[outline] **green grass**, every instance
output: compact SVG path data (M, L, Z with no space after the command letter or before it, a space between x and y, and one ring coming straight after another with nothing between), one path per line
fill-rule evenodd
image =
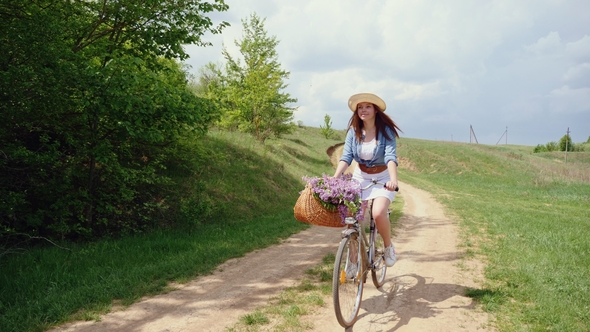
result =
M399 152L406 162L400 171L400 179L431 191L451 212L461 220L463 244L486 262L484 289L471 289L469 295L481 301L485 309L495 314L499 331L589 331L590 323L590 224L590 153L570 153L566 164L556 153L530 154L531 148L518 146L494 146L447 143L417 140L403 140Z
M169 291L171 282L184 282L212 272L220 263L258 248L264 248L309 226L293 219L293 205L303 185L302 177L333 173L325 150L339 141L323 139L318 128L303 127L281 139L271 139L263 147L248 136L236 133L212 132L202 141L187 143L187 151L194 156L194 168L188 173L196 175L180 185L186 196L185 210L178 212L179 218L184 218L188 227L178 230L166 230L85 244L59 243L64 249L54 246L37 247L0 257L0 331L40 331L73 319L97 319L116 305L127 306L144 296ZM498 331L590 331L590 152L568 153L567 164L561 153L532 154L533 147L505 145L494 146L440 142L401 138L399 142L400 180L431 192L461 224L461 239L468 255L486 263L484 284L481 288L469 290L469 295L478 300L486 311L493 312ZM307 323L298 319L314 308L302 304L321 305L318 295L289 304L288 298L279 315L285 319L285 330L306 328ZM260 326L266 318L273 320L271 313L262 311L244 319L251 327ZM188 171L171 167L170 172L181 179Z
M320 129L303 127L281 139L271 139L263 146L250 137L239 133L211 132L203 141L187 143L188 152L194 154L195 170L171 169L171 173L181 178L190 172L197 175L182 184L187 202L185 211L179 211L179 216L188 219L184 229L161 230L147 234L138 234L119 239L108 239L89 244L59 243L64 249L53 246L30 248L20 253L0 256L0 331L41 331L64 322L77 319L97 319L116 305L127 306L144 296L169 291L169 282L184 282L212 272L216 266L230 258L243 256L247 252L271 245L310 226L294 220L293 207L299 192L304 186L301 176L334 172L325 150L339 141L325 140L319 133Z
M49 248L34 250L25 255L13 257L2 265L2 278L2 331L42 330L49 322L63 319L72 313L76 319L95 318L97 314L108 311L114 299L122 305L129 305L143 296L167 291L169 281L185 282L197 276L210 273L220 263L230 258L242 256L246 252L278 243L278 238L285 238L302 229L301 225L292 220L292 214L284 209L282 213L232 224L228 222L201 225L191 230L159 232L117 240L107 240L87 245L73 245L66 251Z

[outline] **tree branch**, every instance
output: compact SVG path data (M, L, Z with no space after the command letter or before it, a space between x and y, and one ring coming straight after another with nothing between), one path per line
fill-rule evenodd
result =
M24 248L19 248L18 246L27 241L34 240L44 240L50 243L54 246L60 249L65 250L71 251L71 249L63 247L59 245L45 237L37 236L32 236L28 234L24 233L13 233L9 235L22 236L26 237L26 239L17 243L10 247L5 249L3 248L0 252L0 258L8 254L22 254L28 251Z

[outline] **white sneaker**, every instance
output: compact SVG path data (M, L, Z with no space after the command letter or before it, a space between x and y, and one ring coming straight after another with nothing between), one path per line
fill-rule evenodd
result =
M346 277L349 279L353 279L357 276L358 270L358 265L357 263L353 263L349 261L348 261L346 269Z
M396 252L392 242L392 244L389 245L391 246L386 247L385 250L385 260L386 264L388 267L392 267L396 262Z

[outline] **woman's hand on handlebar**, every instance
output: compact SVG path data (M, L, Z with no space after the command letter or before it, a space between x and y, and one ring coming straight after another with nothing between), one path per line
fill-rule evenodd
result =
M385 185L384 187L388 190L391 191L396 191L397 187L398 189L398 185L397 181L388 181Z

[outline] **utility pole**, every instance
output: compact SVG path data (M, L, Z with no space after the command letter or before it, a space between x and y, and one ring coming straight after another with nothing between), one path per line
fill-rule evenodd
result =
M507 139L508 131L506 126L506 130L500 138L496 144L497 146L500 141L501 141L502 137L504 137L505 134L506 138L506 145L507 143Z
M472 125L470 125L470 143L472 142L472 138L474 138L476 143L478 144L478 142L474 131L472 127Z
M568 145L570 137L569 138L570 131L568 126L566 133L566 138L565 155L565 163L567 163L567 159Z

